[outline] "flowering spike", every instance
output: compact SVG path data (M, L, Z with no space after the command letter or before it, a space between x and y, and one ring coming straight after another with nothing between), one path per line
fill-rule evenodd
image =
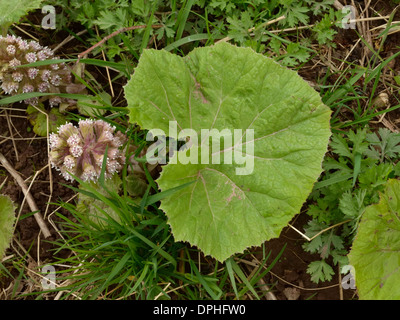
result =
M37 41L26 41L21 38L9 35L5 37L0 36L0 86L4 93L13 95L30 92L46 92L55 93L66 92L65 87L71 83L71 73L64 64L55 64L32 67L17 67L22 65L55 58L52 50L47 47L42 47ZM47 96L40 99L52 99L49 106L53 106L67 100L59 98L54 100L54 96ZM25 99L24 102L30 104L38 104L38 98Z
M52 164L63 176L67 180L73 180L70 173L85 181L97 181L101 174L104 156L107 148L107 156L105 172L105 178L109 178L115 173L121 170L124 163L123 153L118 150L127 139L125 135L119 132L114 134L115 128L108 123L102 120L89 120L80 120L77 127L70 123L60 126L57 134L54 133L49 136L50 154L50 160Z

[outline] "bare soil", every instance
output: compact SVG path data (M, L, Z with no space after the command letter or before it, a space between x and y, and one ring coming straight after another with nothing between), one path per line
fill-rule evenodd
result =
M25 181L26 185L31 186L29 190L41 214L45 219L57 209L63 211L56 205L50 203L56 203L61 200L68 201L74 194L72 190L59 184L66 182L53 169L50 180L48 165L47 139L35 135L31 130L30 124L23 112L13 111L8 111L8 116L14 137L11 138L5 113L0 115L0 152L5 156L7 160ZM48 222L48 227L51 232L51 237L47 238L46 241L40 241L44 238L40 234L40 229L33 215L28 214L32 212L26 202L25 197L20 187L7 170L0 166L0 185L5 183L1 192L10 196L13 201L17 204L17 212L22 219L17 223L15 233L16 238L21 245L26 249L30 248L29 253L32 258L36 260L39 258L43 263L48 259L52 259L51 246L48 242L54 240L57 234ZM35 178L31 184L33 178L38 171L41 171ZM38 248L38 239L41 245Z

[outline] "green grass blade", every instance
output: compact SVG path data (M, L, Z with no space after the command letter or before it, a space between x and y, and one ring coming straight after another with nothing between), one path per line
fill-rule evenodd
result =
M182 36L191 8L193 6L194 0L187 0L184 5L179 12L177 19L177 24L178 26L176 34L176 40L180 40Z
M87 95L73 94L53 93L47 93L33 92L31 93L24 93L13 96L8 97L1 99L0 100L0 105L12 104L13 103L23 101L23 100L35 97L48 96L58 96L73 99L83 99L87 98Z
M227 269L227 270L231 283L233 289L237 299L239 299L239 295L237 289L236 282L232 266L232 259L233 259L232 257L225 261L225 265Z
M152 25L155 11L157 7L158 3L158 1L157 1L155 2L154 2L151 14L148 21L147 25L144 31L141 45L140 52L143 52L144 49L148 47L147 46L149 42L150 37L150 33L152 29Z
M168 190L160 192L154 195L152 195L148 197L147 198L146 206L153 204L161 200L166 197L167 197L180 190L194 183L196 181L192 181L181 185L177 187L172 188Z
M181 46L191 42L205 40L209 40L209 35L205 33L199 33L201 34L196 34L187 36L176 41L170 44L164 48L164 50L169 51L171 51Z
M353 174L344 174L339 176L338 176L317 182L314 186L314 190L315 190L331 185L344 181L348 180L353 178Z
M197 279L202 285L207 292L211 297L214 300L219 300L221 293L218 294L220 295L216 295L215 293L210 287L207 282L200 273L197 267L194 263L190 258L189 262L192 272L193 270L195 274L197 278Z
M130 254L129 252L125 254L118 263L114 266L100 290L100 291L105 288L112 279L120 273L120 272L125 266L130 258Z
M361 165L362 155L360 153L356 153L354 158L353 181L352 183L353 187L354 187L359 174L361 171Z
M176 261L172 256L155 244L141 234L135 230L134 229L130 229L130 232L135 236L141 240L157 252L159 252L161 256L162 256L166 259L174 266L176 266L177 262Z
M246 286L247 290L250 290L257 299L259 300L260 298L252 285L243 272L236 262L233 259L232 261L232 268L233 270L243 282Z
M149 265L147 264L146 264L143 269L140 276L138 277L134 286L133 285L132 291L135 291L139 286L140 284L141 286L142 282L147 274L147 273L149 269Z

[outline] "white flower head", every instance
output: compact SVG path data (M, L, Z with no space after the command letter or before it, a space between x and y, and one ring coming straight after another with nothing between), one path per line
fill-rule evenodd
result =
M42 47L38 42L34 41L30 41L29 45L32 50L37 51L41 50L42 48Z
M76 158L80 157L81 156L83 152L83 148L79 145L72 145L69 150L72 155Z
M23 79L23 74L19 72L13 72L12 75L13 80L17 82L21 82Z
M22 92L25 93L29 93L34 91L34 87L33 86L29 84L25 84L23 87Z
M45 92L50 88L50 84L47 82L43 82L39 84L38 87L39 92Z
M78 134L72 134L67 140L68 145L70 146L79 145L81 143L81 139Z
M60 145L61 140L60 139L58 135L54 133L51 133L49 136L49 145L51 149L55 149L59 147Z
M38 74L39 70L36 68L29 68L27 72L28 73L28 77L33 80L34 79L35 79Z
M55 86L59 86L61 82L61 78L57 73L55 76L54 74L51 78L50 83Z
M10 67L15 69L16 67L21 65L21 62L17 59L16 58L12 59L9 63L9 65Z
M13 55L14 55L16 51L16 47L15 46L10 44L11 45L8 45L6 49L8 53L8 54Z
M25 57L26 61L29 63L33 63L37 61L37 57L35 53L34 52L30 52L26 54Z
M76 161L74 157L70 155L67 155L64 159L64 164L65 166L68 170L72 170L76 165Z
M97 120L88 119L84 120L80 120L77 127L70 123L60 126L58 130L58 134L50 136L50 159L61 172L69 172L85 181L97 181L103 169L105 171L105 178L107 179L121 170L125 161L123 154L114 143L112 132L115 128L102 120ZM111 140L104 139L104 133L110 135ZM124 134L118 131L121 140ZM103 166L104 159L105 161L105 169ZM105 158L106 151L107 149L107 157Z
M20 50L24 51L29 49L29 45L27 41L25 40L20 39L22 38L17 38L16 41L18 45Z
M42 81L47 82L49 80L51 75L51 71L49 70L43 70L41 77Z

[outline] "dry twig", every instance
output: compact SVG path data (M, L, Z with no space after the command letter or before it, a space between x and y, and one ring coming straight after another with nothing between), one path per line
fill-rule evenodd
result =
M0 162L3 166L13 177L15 179L22 190L26 198L26 200L32 212L36 212L33 214L45 238L48 238L51 234L39 211L39 210L24 181L19 174L11 165L7 160L1 152L0 154Z
M82 59L85 55L86 55L96 48L104 43L113 37L121 33L132 30L138 29L142 29L147 27L147 25L136 25L138 26L133 26L120 29L112 33L105 37L100 41L88 49L78 55L78 59L77 64L81 58ZM161 25L153 25L150 27L155 28L160 28L163 26Z

